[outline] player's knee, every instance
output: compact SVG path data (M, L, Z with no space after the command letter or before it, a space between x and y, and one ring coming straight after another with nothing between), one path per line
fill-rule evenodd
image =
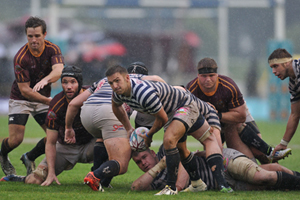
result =
M163 143L165 149L169 149L177 147L176 146L177 141L172 137L168 136L164 136Z
M27 184L36 184L40 185L42 182L42 180L35 176L36 175L32 173L26 177L25 182Z

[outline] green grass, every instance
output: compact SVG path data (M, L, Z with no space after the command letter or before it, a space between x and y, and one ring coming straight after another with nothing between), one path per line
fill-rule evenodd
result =
M25 199L62 199L66 200L70 199L87 199L91 200L96 199L129 199L199 199L227 199L231 200L238 199L295 199L299 199L299 191L293 191L286 192L278 191L251 191L247 192L237 191L231 194L222 194L216 191L209 191L201 193L181 193L176 196L152 196L157 191L138 192L134 192L130 190L131 183L141 175L143 174L134 163L130 161L128 172L123 175L115 177L112 182L113 189L106 189L104 193L92 191L88 186L83 185L83 179L90 170L92 164L77 164L73 170L63 172L58 178L61 184L60 186L54 183L48 187L44 187L37 185L29 185L21 183L4 182L0 182L0 200ZM26 170L20 160L20 156L31 149L35 144L27 139L43 138L45 134L32 118L29 118L25 133L26 140L17 148L9 154L11 162L15 167L19 175L26 175ZM265 141L272 145L279 143L285 130L286 122L257 122ZM284 160L280 161L281 164L293 170L300 171L299 167L300 153L300 137L296 133L290 145L293 150L293 155ZM0 140L8 136L7 116L0 116ZM202 149L202 146L196 142L193 138L188 137L188 145L191 150ZM163 134L160 132L154 136L154 141L160 141ZM44 156L40 156L36 161L36 165L40 162ZM0 169L0 177L5 176ZM152 148L157 151L158 146Z

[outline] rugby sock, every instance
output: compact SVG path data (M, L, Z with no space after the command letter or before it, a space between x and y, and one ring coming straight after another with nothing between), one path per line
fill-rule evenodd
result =
M285 189L296 190L300 189L300 178L281 171L276 171L277 175L277 181L275 185L274 184L274 189Z
M27 156L29 160L34 161L35 161L36 158L43 154L45 154L45 147L47 138L45 137L41 139L32 150L26 153Z
M172 190L176 191L176 182L178 173L178 169L180 161L180 156L178 148L177 147L172 149L166 150L165 149L166 155L167 175L167 184Z
M200 167L196 160L196 158L191 152L188 157L183 160L182 159L182 164L188 173L190 177L191 182L192 181L195 181L200 179L200 171L199 169Z
M240 134L240 137L241 139L246 145L255 147L257 149L266 155L268 155L271 153L272 149L273 148L269 145L263 140L259 137L255 131L251 126L247 125L242 131Z
M9 148L8 139L9 138L4 138L6 139L3 139L1 147L1 153L3 157L7 157L8 153L14 149L10 147Z
M219 187L224 186L227 188L229 187L229 186L225 180L224 175L223 177L224 172L223 157L221 154L215 153L217 154L213 154L207 157L207 159L206 159L209 166L215 179L216 180Z
M120 170L120 166L117 160L111 160L104 163L97 169L93 171L96 178L103 179L107 177L112 177L118 175Z
M91 171L93 171L100 167L104 162L108 160L108 156L105 146L103 142L96 142L94 146L94 163Z

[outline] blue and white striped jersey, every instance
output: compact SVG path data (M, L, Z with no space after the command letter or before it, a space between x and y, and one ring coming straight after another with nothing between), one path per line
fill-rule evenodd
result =
M291 95L290 98L291 103L295 102L300 100L300 60L294 60L292 65L296 78L294 79L289 78L289 91Z
M107 78L105 78L93 83L93 84L88 90L92 93L84 103L85 104L111 104L111 99L113 91L107 80ZM131 78L135 78L139 79L145 75L137 74L131 74L129 75Z
M123 95L118 95L115 93L113 93L113 100L118 104L126 103L133 109L144 113L155 114L163 107L166 113L169 114L175 111L181 107L185 105L189 105L192 101L196 102L199 109L201 115L203 115L210 125L217 127L221 130L219 119L216 112L210 105L196 97L188 91L184 91L180 89L174 87L162 82L155 82L131 78L131 96L127 97Z

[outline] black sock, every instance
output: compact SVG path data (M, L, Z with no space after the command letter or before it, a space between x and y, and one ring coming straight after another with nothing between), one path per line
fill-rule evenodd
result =
M45 154L46 139L48 138L45 137L41 139L31 151L27 152L27 154L26 154L29 160L34 161L35 161L36 158L43 154Z
M180 156L178 148L177 147L172 149L166 150L165 149L166 155L167 175L167 185L172 188L171 189L175 191L176 189L176 184L178 172L178 169L180 161Z
M225 182L224 173L223 156L220 154L213 154L209 156L208 155L207 159L206 159L209 166L216 181L220 189L221 186L229 187L226 181Z
M108 156L105 146L103 142L96 142L94 146L94 163L91 171L93 171L100 167L104 162L108 160Z
M300 177L300 173L296 171L292 171L294 175L295 176L296 176Z
M95 177L96 177L100 179L100 180L108 177L112 177L118 175L120 171L120 167L119 163L115 160L111 160L102 164L99 168L94 171L93 170Z
M257 149L266 155L268 155L271 153L272 149L273 148L269 145L257 135L257 133L251 126L247 125L243 130L240 135L241 140L246 144L246 145L255 147Z
M1 147L1 153L3 157L7 157L8 153L14 149L10 147L9 148L8 139L9 138L4 138L6 139L3 139Z
M200 169L199 169L200 167L198 162L197 161L195 156L191 153L190 154L186 159L182 160L182 164L188 173L190 177L190 180L195 181L200 179Z
M103 187L108 187L110 183L113 178L114 177L106 177L102 179L101 178L100 182Z
M277 181L275 185L274 184L274 189L282 190L283 189L288 189L293 190L300 189L300 178L281 171L276 171L277 175Z

